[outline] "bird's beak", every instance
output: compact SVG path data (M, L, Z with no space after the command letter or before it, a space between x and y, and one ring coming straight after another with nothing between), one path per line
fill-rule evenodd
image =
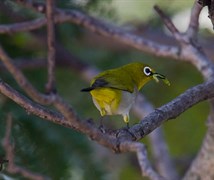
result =
M170 82L169 81L164 75L157 73L153 73L152 75L153 79L157 82L159 82L159 79L161 79L166 85L170 86Z

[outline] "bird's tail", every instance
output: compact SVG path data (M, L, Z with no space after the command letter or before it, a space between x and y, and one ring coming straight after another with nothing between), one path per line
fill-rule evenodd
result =
M94 89L93 87L89 87L87 88L81 89L81 92L89 92Z

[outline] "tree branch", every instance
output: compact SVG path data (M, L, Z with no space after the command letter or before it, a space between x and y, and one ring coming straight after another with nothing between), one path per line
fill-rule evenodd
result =
M160 127L156 129L151 133L150 132L149 136L150 141L152 144L151 148L154 160L155 163L158 170L162 176L169 180L171 179L176 180L180 179L178 173L177 173L175 164L170 155L170 154L167 143L166 143L163 132L164 128Z
M182 42L183 45L180 47L173 46L169 46L157 43L141 37L130 32L125 31L119 28L101 21L95 18L89 16L81 12L74 10L68 11L64 11L56 8L55 12L55 16L54 23L60 23L68 21L76 24L81 25L88 29L101 35L113 38L119 41L129 45L137 49L157 56L168 57L180 60L186 60L190 62L196 66L202 73L206 79L213 75L214 66L197 45L193 43L190 37L190 31L192 31L193 23L190 24L188 29L186 33L182 35L175 30L174 28L175 32L178 42ZM21 2L25 6L33 8L39 12L44 13L46 8L45 4L37 3L32 3L29 1L23 1L17 0L17 2ZM193 8L191 18L195 17L195 20L198 18L197 14L199 14L201 9L200 5ZM171 22L169 18L168 18L168 22L165 18L164 21L172 27L175 27ZM10 27L12 32L16 31L16 28ZM43 21L42 25L46 25L46 21ZM30 27L33 27L32 22L30 22ZM163 14L162 18L167 17ZM189 21L192 22L192 19ZM38 25L35 26L38 28ZM192 15L196 14L196 16Z
M149 160L148 159L146 148L142 143L134 142L130 142L126 141L122 143L121 142L120 149L125 152L127 151L130 152L135 152L137 154L138 162L139 162L142 174L142 176L146 176L153 180L164 180L166 179L162 177L155 172L152 167Z
M143 38L130 32L125 31L122 29L109 24L103 22L87 15L81 12L74 10L68 11L64 11L60 9L56 8L55 11L55 15L54 22L56 23L71 22L76 24L81 25L93 31L108 37L111 37L131 46L143 51L149 53L159 56L169 57L178 59L179 55L179 48L172 46L170 46L159 44L153 41L148 40L145 38ZM39 12L44 13L46 8L45 4L39 3L34 3L31 1L25 1L15 0L18 2L24 5L29 8L30 7ZM21 28L19 29L14 28L11 26L7 28L6 29L4 25L2 30L0 30L1 33L16 32L22 30ZM35 25L32 25L32 21L28 22L30 27L35 27L35 29L39 28L39 25L43 26L47 23L46 22L44 18L41 22ZM27 26L26 22L24 26ZM17 24L16 27L18 26ZM0 28L1 29L1 25Z
M31 31L37 29L38 29L44 26L47 22L46 18L39 18L37 19L25 22L9 24L5 25L0 25L0 33L2 34L6 33L11 34L19 32Z
M195 38L197 36L199 23L199 16L201 11L203 7L201 4L199 4L197 0L196 0L192 8L191 13L189 25L187 30L186 33L189 38Z
M90 123L88 122L83 122L76 118L76 116L71 108L58 96L57 96L55 102L54 100L54 104L68 119L68 121L63 118L63 116L47 109L39 105L32 102L17 92L1 81L0 86L0 92L4 94L29 112L40 117L44 119L46 119L58 124L71 128L73 128L87 135L101 144L102 144L116 151L118 150L118 143L116 139L111 137L110 135L101 133L101 132ZM151 174L150 170L150 166L149 168L146 160L146 162L141 162L142 173L148 177L153 176L154 176L155 171ZM31 176L27 174L25 169L20 168L16 169L17 170L12 173L21 173L25 172L24 176ZM138 156L142 158L146 159L146 157L145 150L141 152L139 152L143 148L139 149ZM127 151L127 149L120 148L121 153L122 152ZM9 161L13 162L10 157Z
M49 96L39 93L26 78L22 72L12 63L12 59L8 56L1 46L0 47L0 58L3 63L7 69L8 70L19 85L30 97L36 101L41 103L42 104L50 104L52 101L51 96Z
M211 179L214 177L214 173L212 170L214 166L214 132L214 101L212 101L211 105L211 109L212 109L209 116L207 124L208 125L208 129L205 136L203 143L199 152L195 159L193 161L191 165L183 179L184 180L193 179Z
M55 9L54 23L59 23L68 21L82 26L92 31L107 37L110 37L124 43L143 51L149 53L159 56L169 57L181 60L185 59L195 65L198 69L208 81L192 88L188 90L167 104L153 111L143 119L140 123L135 125L129 129L129 132L123 130L119 130L119 136L117 137L102 133L94 126L89 123L85 123L78 118L74 113L72 108L60 97L57 95L47 97L47 101L54 104L55 107L63 114L65 122L72 126L72 128L76 129L86 134L96 141L117 152L123 152L133 146L129 142L135 140L139 140L159 126L167 120L174 118L192 106L201 101L213 98L214 94L213 90L214 88L214 65L206 56L203 52L200 46L196 42L192 40L197 34L198 18L201 10L201 6L198 6L196 2L192 10L191 18L189 26L186 32L182 34L179 32L171 21L157 6L156 9L163 20L164 23L173 34L175 38L181 47L168 46L154 42L136 35L114 26L106 23L75 10L69 11L64 11L59 9ZM16 72L18 72L18 77L16 79L20 86L23 88L27 87L26 92L38 102L43 102L44 100L26 79L22 73L16 69L11 60L1 48L0 51L0 57L7 68L14 77ZM38 4L37 7L35 3L31 4L32 1L22 1L22 3L27 4L28 7L34 7L39 12L45 13L47 9L45 4ZM149 176L153 176L144 167L145 164L141 164L142 171ZM41 23L33 26L31 21L28 29L34 27L38 28ZM22 80L28 84L27 86L23 85ZM206 138L204 142L207 142L210 138ZM8 93L4 86L3 91ZM27 106L27 108L34 108L36 107ZM46 25L46 21L44 21L42 25ZM23 108L27 104L22 104ZM204 145L202 149L207 147ZM141 152L143 152L142 146L141 148ZM151 172L153 172L151 168L149 168ZM18 100L17 102L21 104ZM11 97L14 98L11 94Z
M170 102L158 108L145 117L139 124L137 124L130 128L130 132L135 134L136 136L136 140L140 139L151 132L156 128L158 127L164 122L171 119L174 119L183 112L191 107L197 103L204 100L210 99L214 97L214 90L213 92L214 86L214 80L211 80L204 83L198 85L189 89Z
M175 180L179 179L176 170L175 166L169 154L168 146L167 145L165 140L163 136L163 131L161 127L160 127L156 129L151 133L148 135L151 144L151 148L153 157L155 160L155 164L157 167L158 171L161 175L167 179L171 179ZM135 104L133 108L134 113L141 119L153 111L154 111L154 108L152 104L147 101L145 97L140 94L139 94Z
M172 22L170 18L158 7L160 6L155 5L154 8L155 10L162 19L165 25L172 34L177 41L178 41L182 40L179 38L181 37L179 32L178 30Z
M98 142L113 150L116 149L117 145L116 140L106 134L102 134L99 129L95 127L93 123L90 121L83 121L78 118L74 113L71 107L58 96L54 97L54 105L64 113L63 115L59 113L52 110L50 110L38 104L33 102L12 88L1 80L0 81L0 92L12 100L23 108L28 112L41 118L66 127L74 129L87 135ZM70 118L64 118L64 114L68 114L66 115Z
M167 120L174 118L195 104L201 101L212 98L214 97L214 93L213 91L214 85L214 81L211 81L204 83L194 87L188 90L169 103L157 109L144 118L140 123L135 125L129 129L129 131L124 134L123 130L119 130L126 136L127 140L133 140L133 135L135 136L135 140L139 140L148 134ZM121 151L118 148L118 142L112 139L109 139L105 142L104 138L109 137L105 134L101 134L99 130L89 123L85 123L78 119L73 112L69 105L63 101L59 96L55 97L54 104L60 111L68 120L64 121L59 117L53 116L53 112L48 112L47 110L36 104L31 102L19 94L14 90L13 90L7 85L1 81L0 86L0 92L10 98L31 113L45 119L51 120L52 122L60 124L69 127L69 125L75 129L90 136L93 139L107 147L116 151ZM72 121L72 125L70 124ZM119 139L122 137L118 137Z
M207 82L202 85L200 85L189 90L179 97L173 101L172 101L171 105L166 105L153 112L149 115L141 122L145 124L145 126L141 124L136 125L130 129L130 130L137 127L142 125L143 128L136 133L140 131L142 136L139 138L141 138L147 134L144 133L148 133L153 130L148 130L148 129L157 127L158 123L155 122L155 118L154 117L160 117L167 120L167 118L165 117L172 118L168 116L168 115L172 113L176 113L176 115L170 115L173 117L177 116L177 115L190 107L195 103L210 97L211 96L213 92L211 94L210 92L213 88L213 81L211 84ZM81 132L85 133L91 137L96 140L101 138L101 144L102 144L116 151L121 151L118 147L119 142L124 142L122 141L109 139L106 144L105 138L108 137L107 134L102 135L97 129L92 130L92 134L91 131L90 126L89 124L85 125L79 125L80 121L78 120L74 122L72 120L74 115L73 112L66 103L62 103L62 102L58 100L56 105L63 113L64 114L68 113L68 118L70 122L71 120L74 127L74 128ZM17 97L20 98L19 95L13 92L8 94L8 88L7 88L0 86L0 89L2 93L14 100L26 109L27 109L27 111L31 110L33 114L35 114L39 112L39 115L44 113L43 112L37 111L36 112L32 111L35 107L31 104L28 106L23 105L22 100L21 103L17 100ZM131 140L134 138L128 133L125 133L125 137L126 137ZM188 106L183 106L182 99L185 99L184 104ZM160 112L162 112L164 116L160 116ZM137 137L138 135L134 133L134 136ZM100 137L105 136L104 140ZM167 110L164 112L161 110L163 109ZM193 95L188 99L189 95ZM39 117L45 118L45 116L41 116ZM148 121L152 123L148 124L147 123ZM166 108L168 107L172 107L170 109ZM149 119L149 117L153 117L152 119ZM179 113L175 111L177 111L178 109ZM63 109L67 109L66 111ZM172 111L171 113L168 111ZM194 101L191 100L193 99ZM155 125L156 127L153 126ZM97 134L98 131L98 136ZM124 133L123 136L124 138ZM121 135L119 138L120 139Z
M180 59L184 58L185 59L191 62L199 71L203 75L205 79L211 79L214 75L214 65L211 60L207 57L199 45L194 41L193 41L191 36L189 36L190 31L192 31L193 25L194 24L195 24L197 20L195 19L199 17L200 16L191 16L191 18L195 17L193 24L190 24L187 30L184 34L179 33L176 29L174 25L168 16L166 16L162 10L157 6L155 6L155 8L166 26L172 33L174 37L181 46L180 53ZM194 13L195 14L199 14L201 10L202 9L195 5L193 9L192 10L192 14ZM194 26L195 29L198 26ZM192 19L190 19L191 23Z
M192 179L213 179L214 175L211 170L213 168L214 164L213 157L214 151L213 147L214 143L213 129L214 125L214 118L212 118L210 118L209 123L208 130L205 137L203 141L203 144L196 158L192 163L191 167L190 168L187 172L184 178L185 180ZM188 28L186 32L187 38L187 42L192 45L191 46L192 50L196 53L197 57L191 58L194 60L193 63L200 71L206 79L213 79L214 75L214 72L213 63L209 61L209 60L200 48L197 43L198 42L193 41L193 38L196 38L196 34L198 29L198 21L199 15L203 5L197 1L196 1L194 6L192 10L190 23ZM212 106L211 111L212 117L213 117L214 111L214 102L212 99L211 104ZM183 46L187 46L185 44L185 42Z
M54 20L54 0L47 0L47 9L46 13L47 19L47 33L48 51L48 81L46 85L46 89L47 93L55 92L56 91L55 80L55 43Z
M71 125L66 122L64 118L61 114L48 109L36 103L35 103L26 97L22 95L17 91L12 88L7 84L5 83L0 79L0 92L4 95L9 98L16 103L26 110L27 112L35 115L43 119L45 119L61 125L68 127L72 127Z
M159 128L152 132L149 136L151 142L153 154L155 161L155 165L157 165L157 167L161 175L167 179L179 179L175 177L178 177L177 173L176 173L174 165L169 155L168 149L165 141L163 137L161 128L159 126ZM99 73L99 71L84 63L78 58L74 56L69 52L64 49L60 46L56 44L56 49L57 55L60 59L60 61L56 61L57 65L60 66L65 67L69 67L72 71L76 71L79 75L83 77L83 79L89 82L93 77ZM136 102L133 108L134 112L139 118L139 119L143 119L143 117L153 111L153 106L140 94L139 94ZM35 67L35 62L37 66L37 62L40 68L41 65L45 66L45 60L30 60L32 61L27 60L23 60L18 64L22 68L26 66L31 68L31 66Z
M208 80L214 73L214 65L206 56L202 51L200 47L191 40L186 34L182 34L178 33L175 27L171 22L169 18L166 19L167 16L162 12L162 17L167 27L169 26L176 36L176 40L183 46L179 47L173 46L169 46L162 44L157 43L142 37L134 34L131 32L124 31L123 29L114 26L99 20L93 17L91 17L81 12L74 10L68 11L64 11L60 9L56 9L55 22L63 22L68 21L82 26L94 32L102 35L108 37L110 37L133 47L144 52L155 55L161 57L167 57L176 59L181 60L185 60L190 62L197 67L197 68L203 75ZM46 9L44 4L39 4L31 3L28 1L23 1L22 4L32 8L39 12L40 9ZM200 11L200 8L195 8L199 11ZM189 28L193 27L191 25Z
M170 158L166 143L165 142L163 136L160 136L161 130L162 129L158 128L149 136L152 144L152 148L155 155L158 154L155 152L159 151L164 152L164 157L163 154L159 155L156 156L155 157L156 162L160 162L162 163L155 163L159 165L158 166L159 171L162 176L168 179L176 179L177 175L175 168ZM60 62L64 62L65 67L70 67L73 71L77 71L78 74L82 76L86 81L90 82L90 80L100 72L96 69L92 68L91 66L81 62L79 58L74 57L71 53L65 50L64 50L58 45L56 50L58 53L61 52L60 54L58 54L60 58ZM139 93L137 100L137 101L133 108L134 111L141 120L144 116L154 110L151 104L140 94ZM79 65L77 69L75 65L75 64ZM155 140L158 138L158 141Z
M11 131L12 127L12 118L11 114L8 114L7 121L5 136L2 143L5 151L6 153L6 158L7 158L9 162L7 168L6 168L9 173L14 174L21 174L23 177L35 180L42 180L49 179L49 178L40 174L32 172L26 169L15 164L14 159L15 159L14 148L11 143L10 140Z

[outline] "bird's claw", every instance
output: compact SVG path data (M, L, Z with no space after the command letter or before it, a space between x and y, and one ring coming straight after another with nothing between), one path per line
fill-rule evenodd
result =
M105 128L102 124L97 128L103 133L107 132L106 131Z
M133 140L136 140L136 136L130 131L130 127L125 127L123 128L118 130L118 132L116 132L116 136L117 138L121 136L122 134L127 133L131 135Z

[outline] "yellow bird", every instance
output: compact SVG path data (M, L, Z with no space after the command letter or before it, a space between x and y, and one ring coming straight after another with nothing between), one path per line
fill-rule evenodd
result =
M131 108L135 101L138 91L148 82L153 79L158 83L160 78L165 84L170 85L170 83L165 76L155 72L151 67L143 63L139 62L135 62L123 66L118 68L107 70L101 73L94 77L91 83L90 87L80 90L86 92L90 92L93 101L96 107L100 112L101 116L110 115L122 115L124 121L129 128L129 112Z

